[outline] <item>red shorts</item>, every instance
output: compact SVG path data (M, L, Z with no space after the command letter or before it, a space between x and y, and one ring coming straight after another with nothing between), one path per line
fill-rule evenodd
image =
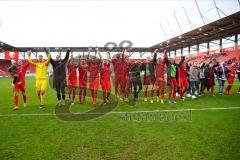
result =
M68 86L72 87L76 87L77 86L77 82L76 78L70 78L72 79L68 79Z
M119 85L120 84L121 85L122 84L123 76L115 75L115 82L114 80L115 85Z
M186 87L187 89L188 85L187 79L184 79L179 82L179 87Z
M19 92L19 89L21 92L25 92L25 85L21 84L15 83L13 87L13 91L15 92Z
M177 82L176 78L170 78L170 87L175 88L177 88Z
M87 84L86 78L82 78L82 80L80 76L79 79L79 87L83 87L86 88Z
M90 79L89 88L91 89L98 90L99 86L99 77L95 77L97 78L92 78Z
M157 88L164 88L165 86L165 82L163 78L161 79L160 77L158 80L157 78L156 84Z
M85 81L80 81L79 83L79 87L86 87L87 86L87 82Z
M111 83L108 79L107 81L102 80L101 84L102 88L102 90L107 91L109 91L110 93L111 89Z
M130 78L127 74L122 80L122 86L127 87L129 87L130 83Z
M227 80L230 85L232 85L234 81L234 77L230 76L229 77L228 75Z
M146 76L144 79L144 85L151 85L155 83L153 82L151 76Z

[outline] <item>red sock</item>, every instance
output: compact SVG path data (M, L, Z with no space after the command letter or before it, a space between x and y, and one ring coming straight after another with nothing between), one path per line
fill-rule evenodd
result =
M228 93L230 94L232 86L233 85L229 85L229 89Z
M153 100L154 94L154 90L152 88L151 93L151 100Z
M145 98L147 98L148 97L147 88L145 91Z
M183 96L183 90L181 89L179 90L180 94L180 98L184 97Z
M26 103L27 98L26 95L23 95L22 94L24 103Z
M172 87L169 87L168 93L169 91L168 95L168 99L171 100L172 96Z
M93 98L95 105L97 101L97 95L98 97L97 91L95 91L93 96L95 97Z
M106 91L103 91L102 95L103 93L103 100L105 104L106 101Z
M164 97L164 89L161 89L160 94L161 94L161 98L163 101Z
M173 99L171 100L175 100L176 98L176 88L174 88L173 93Z
M160 96L160 92L158 88L156 91L156 95L159 97Z
M15 106L18 106L18 95L14 95L14 102Z
M106 97L108 101L110 94L110 92L107 92L107 97Z
M226 94L229 94L229 84L226 89Z
M92 101L94 102L95 98L94 97L94 90L91 90Z
M79 102L82 102L82 89L80 87L79 98Z
M238 89L238 92L240 92L240 86Z
M214 89L215 91L214 86L212 86L211 91L212 94L214 94Z

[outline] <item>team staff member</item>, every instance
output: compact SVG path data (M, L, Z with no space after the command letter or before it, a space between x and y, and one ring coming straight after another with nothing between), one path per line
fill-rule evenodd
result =
M148 95L147 90L148 92L148 86L151 85L151 98L150 103L153 103L154 90L156 78L155 75L155 66L158 50L159 49L156 49L153 51L154 55L152 60L150 57L147 58L146 63L143 68L144 72L144 78L145 92L145 96L144 101L147 101L147 97Z
M133 63L129 64L130 71L129 75L130 73L131 87L133 86L134 91L133 93L134 97L134 101L137 101L138 99L138 95L142 89L141 73L140 75L140 73L142 69L142 63L139 61L134 61Z
M40 108L43 108L44 106L44 98L45 92L47 85L47 73L48 65L50 61L50 55L51 54L47 53L47 60L45 61L43 60L43 56L41 55L38 56L38 58L37 62L33 62L31 59L31 51L29 51L28 54L28 60L30 64L35 65L36 69L36 88L37 94L39 98L40 102Z
M50 63L52 64L53 70L53 87L56 89L57 93L58 105L61 106L59 105L65 106L66 104L65 100L65 96L66 78L66 72L65 67L66 69L66 64L68 61L70 52L70 48L69 50L68 48L64 59L62 61L60 55L57 55L55 60L53 60L50 56ZM49 50L47 50L46 53L49 54ZM61 99L62 97L62 101Z

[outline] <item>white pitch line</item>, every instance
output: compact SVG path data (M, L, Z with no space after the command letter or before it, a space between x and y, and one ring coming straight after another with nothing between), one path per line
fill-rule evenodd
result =
M231 109L229 110L236 109L240 109L240 107L228 107L224 108L199 108L193 109L195 108L191 109L178 109L164 110L160 110L144 111L140 111L124 112L109 112L113 114L117 114L122 113L120 114L127 113L144 113L159 112L173 112L188 111L194 111L209 110L224 110Z
M126 114L143 113L148 113L165 112L173 112L190 111L196 111L213 110L229 110L240 109L240 107L228 107L224 108L199 108L193 109L195 108L191 109L180 109L164 110L160 110L144 111L139 111L123 112L110 112L106 113L106 115L113 114ZM19 116L56 116L56 114L52 113L42 113L38 114L32 113L34 114L0 114L0 117L4 117ZM68 115L72 114L77 115L77 114L81 115L79 114L84 114L84 112L82 113L63 113L58 115ZM99 112L97 113L85 113L85 115L88 114L90 115L95 114L103 114L104 116L104 113Z

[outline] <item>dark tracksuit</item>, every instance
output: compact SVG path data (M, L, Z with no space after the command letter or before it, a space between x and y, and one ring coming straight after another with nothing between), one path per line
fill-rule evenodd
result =
M154 53L154 56L152 60L148 63L144 65L143 64L144 76L144 81L145 81L145 77L150 76L148 75L147 74L147 68L149 71L149 73L152 81L154 84L156 80L155 71L155 66L157 55L157 53ZM145 82L143 83L145 84ZM148 67L147 66L148 64Z
M133 85L134 91L134 100L136 101L138 99L138 95L141 90L142 90L142 85L140 73L141 69L141 64L135 63L137 64L133 64L133 66L131 68L130 72L130 76L131 84Z
M154 85L156 81L155 71L155 67L157 55L157 51L155 54L154 52L154 56L153 59L149 62L143 65L144 77L144 85ZM154 91L152 88L151 93L151 98L152 100L154 95ZM147 97L148 93L147 88L145 88L145 98ZM149 75L150 76L150 80L149 77ZM151 81L150 83L149 80Z
M54 61L51 57L50 62L52 64L53 70L53 86L56 90L57 92L57 96L58 100L61 100L61 93L62 95L62 99L66 100L65 99L65 95L66 79L66 64L68 60L69 56L69 52L71 51L67 51L66 55L64 59L59 61Z

